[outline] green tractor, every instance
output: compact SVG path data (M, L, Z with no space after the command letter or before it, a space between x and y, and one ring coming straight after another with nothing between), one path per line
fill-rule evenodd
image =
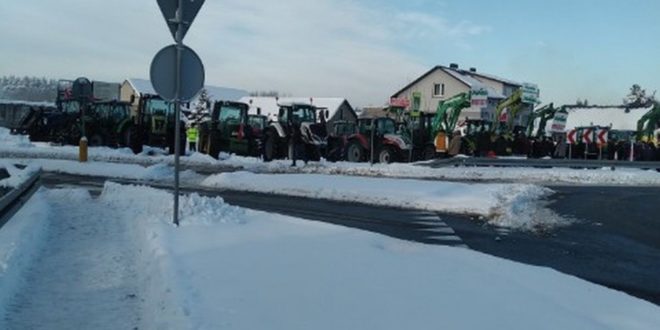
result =
M146 96L141 98L138 107L137 113L134 119L135 126L131 147L135 153L139 153L143 151L143 145L159 148L167 148L170 154L173 154L175 149L175 112L174 105L164 100L158 96ZM179 134L181 141L181 145L184 146L186 140L185 131L185 123L182 121L180 125L180 130ZM186 148L182 147L181 154L184 154Z
M254 115L248 114L249 110L249 105L243 103L227 101L219 101L214 104L210 120L201 124L200 131L200 139L202 147L201 151L210 155L215 158L219 157L220 152L230 153L245 156L251 156L258 157L261 152L261 139L263 131L266 126L266 117L258 114Z
M67 100L59 102L63 118L59 118L58 131L53 133L62 142L68 144L77 145L83 134L87 137L89 146L130 147L134 132L133 122L130 116L130 103L114 101L106 102L93 102L89 103L82 108L80 102L72 100Z

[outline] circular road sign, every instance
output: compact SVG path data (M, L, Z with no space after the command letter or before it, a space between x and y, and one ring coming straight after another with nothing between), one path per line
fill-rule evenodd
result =
M152 61L150 72L151 83L154 89L163 99L171 102L177 100L177 95L176 91L177 83L177 45L170 45L159 51ZM188 102L201 91L204 85L205 75L203 63L197 54L190 48L182 45L181 58L180 92L178 100L182 102Z

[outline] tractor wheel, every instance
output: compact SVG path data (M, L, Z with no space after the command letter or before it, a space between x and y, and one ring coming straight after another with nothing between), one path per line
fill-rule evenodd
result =
M219 132L215 130L211 130L208 135L207 144L206 146L208 150L208 155L212 156L214 158L218 159L219 157L220 151L218 138Z
M88 145L91 147L96 147L103 146L105 145L105 141L102 135L98 134L93 134L89 139L88 141Z
M288 160L293 160L293 159L295 156L295 150L296 146L294 144L292 140L289 140L287 150L287 154Z
M124 133L124 140L125 146L130 147L134 154L138 154L142 153L143 149L143 142L141 138L140 130L136 127L129 127Z
M361 145L357 142L351 142L347 148L346 155L346 160L349 162L355 162L353 163L361 162L364 158L364 154L365 154L364 150Z
M436 151L435 146L431 145L427 145L424 149L424 153L423 158L425 160L431 160L436 158Z
M393 149L391 147L385 146L378 153L378 160L380 163L387 164L394 162L395 156Z
M265 162L269 162L273 160L275 158L277 146L276 145L276 138L272 132L267 132L264 139L263 158Z

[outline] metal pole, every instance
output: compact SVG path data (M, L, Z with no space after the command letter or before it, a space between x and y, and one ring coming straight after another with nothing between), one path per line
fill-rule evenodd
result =
M179 4L175 19L178 26L176 34L177 57L176 66L176 88L175 111L175 130L174 134L175 144L174 185L174 200L173 221L176 226L179 226L179 203L180 181L179 183L180 153L181 147L180 134L181 126L180 128L181 84L181 65L183 45L182 39L183 33L183 0L179 0Z
M371 131L371 153L371 165L375 164L374 163L374 145L376 125L376 120L372 120Z
M409 156L409 162L411 163L413 162L413 158L414 140L414 125L412 115L411 118L408 126L409 126L411 142Z

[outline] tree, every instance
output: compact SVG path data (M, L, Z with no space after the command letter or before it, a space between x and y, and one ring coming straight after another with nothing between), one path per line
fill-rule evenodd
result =
M639 85L635 83L630 89L630 93L626 97L623 102L627 107L631 108L648 107L655 102L655 91L652 95L648 96L646 90Z
M211 101L207 91L204 87L201 91L192 111L191 116L191 120L198 124L203 121L210 116Z

